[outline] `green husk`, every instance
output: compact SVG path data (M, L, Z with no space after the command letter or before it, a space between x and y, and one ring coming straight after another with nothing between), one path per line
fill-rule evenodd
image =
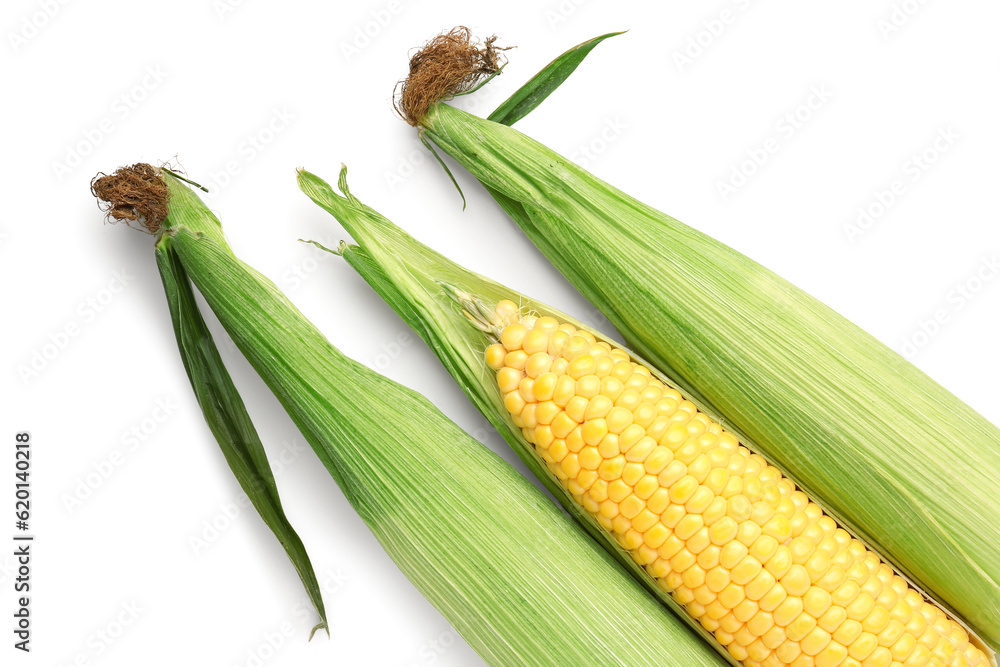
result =
M765 456L915 582L964 619L991 648L1000 650L1000 508L994 489L1000 474L1000 430L896 353L822 303L735 250L626 195L540 143L512 129L439 103L420 122L422 133L477 178L553 264L610 320L634 349L675 380L687 394L714 408Z
M462 431L425 398L344 356L285 298L273 283L236 258L224 240L220 223L195 194L167 172L161 174L171 192L170 209L157 245L161 252L175 252L188 275L244 355L274 393L364 521L397 565L487 662L494 665L718 665L723 663L710 647L678 624L542 493L488 449Z
M715 638L690 617L571 496L513 424L505 408L492 371L486 367L483 354L488 339L463 316L456 294L466 292L489 304L506 298L519 303L524 311L551 316L592 332L599 340L611 341L600 332L592 329L563 313L494 281L466 269L417 241L350 193L344 167L339 175L339 195L321 178L304 170L299 171L299 186L314 202L337 218L359 245L341 243L334 253L343 257L428 345L472 402L508 443L517 455L577 522L639 582L674 611L681 620L712 644L727 661L737 664Z
M285 515L272 472L258 434L202 317L187 275L177 255L167 243L156 248L156 257L170 310L179 350L189 379L206 421L237 480L258 513L282 545L293 564L320 618L320 623L313 627L310 638L320 629L330 632L318 580L303 543Z

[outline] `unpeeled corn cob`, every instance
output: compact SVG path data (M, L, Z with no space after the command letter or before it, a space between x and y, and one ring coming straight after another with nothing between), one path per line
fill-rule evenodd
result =
M559 82L558 70L575 49L555 61L486 120L451 107L439 99L466 85L459 76L452 90L433 90L418 73L449 67L435 56L455 57L455 34L417 52L399 105L423 134L476 177L552 263L611 321L632 348L678 383L688 396L726 416L733 429L798 482L842 522L897 565L911 579L960 614L994 650L1000 648L1000 506L995 497L1000 472L1000 430L899 355L825 305L740 253L621 192L542 144L506 126L532 109L541 80L547 95ZM474 79L482 72L466 71Z
M156 252L180 263L243 354L276 396L387 553L421 592L490 665L551 665L555 664L708 666L725 664L713 650L674 619L548 499L516 471L447 418L424 397L345 357L289 302L273 283L236 258L224 238L221 224L197 196L170 172L155 170L169 188L169 201L153 192L129 190L121 200L111 201L111 210L131 215L142 205L148 230L156 227ZM156 212L170 208L165 220Z
M946 658L950 647L939 640L946 635L955 654L952 664L982 664L984 655L963 630L890 569L771 467L719 427L719 420L683 397L674 385L601 335L559 312L454 263L414 239L350 194L342 169L339 195L317 176L300 171L300 186L315 202L337 217L360 245L342 243L337 251L424 339L474 403L557 499L643 583L689 619L696 616L719 649L753 664L824 664L835 663L843 646L843 664L879 665L904 654L908 665L939 665L934 649ZM462 310L441 298L443 290L462 304ZM515 316L530 311L543 315L514 322ZM483 332L502 341L488 348ZM920 624L928 619L936 635ZM593 349L598 358L582 359Z
M467 313L495 342L484 351L510 416L567 490L661 586L747 667L868 667L967 666L986 665L986 655L970 642L967 632L843 529L778 470L740 444L737 438L617 347L596 340L592 334L551 317L521 316L513 301L501 301L490 316L466 296Z

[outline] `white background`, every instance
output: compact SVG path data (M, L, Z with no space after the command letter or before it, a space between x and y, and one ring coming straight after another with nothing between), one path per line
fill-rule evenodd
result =
M335 244L345 233L297 190L293 170L302 165L332 181L342 160L350 166L353 192L419 238L466 265L594 323L595 315L467 175L455 168L470 203L463 214L458 195L391 107L392 85L406 73L408 50L458 23L517 47L504 74L462 105L485 115L538 69L569 46L612 29L631 32L600 45L566 85L517 126L639 198L723 240L819 297L899 351L939 309L946 321L920 342L912 361L994 421L1000 418L999 289L988 262L1000 248L996 201L1000 58L995 33L1000 7L985 0L806 3L785 0L697 3L512 2L501 3L370 1L349 3L183 0L167 3L7 0L2 19L3 146L0 251L3 320L0 440L0 662L6 664L389 665L467 665L479 660L388 560L276 403L222 336L222 346L276 468L284 503L324 584L333 637L305 641L314 620L285 554L253 512L234 504L242 496L198 411L178 357L148 235L105 223L87 188L93 174L135 162L172 160L214 191L210 198L238 255L276 281L340 349L431 397L443 410L510 460L506 446L470 406L432 355L345 264L295 241L304 236ZM13 433L25 428L34 436L33 654L12 650ZM903 190L853 243L844 229L898 178ZM718 184L732 181L734 170L753 173L725 199ZM760 168L744 162L767 146L775 149ZM981 288L959 308L958 287ZM911 160L925 152L936 160L924 171Z

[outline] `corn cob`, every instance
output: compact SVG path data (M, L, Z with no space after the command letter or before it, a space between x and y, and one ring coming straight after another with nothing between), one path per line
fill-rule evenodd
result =
M632 198L538 142L506 126L499 109L488 121L432 100L414 85L421 78L412 71L407 87L421 103L420 114L406 119L474 176L570 282L610 320L631 347L678 383L687 396L727 416L732 430L789 474L836 518L892 562L911 579L965 619L994 650L1000 648L1000 506L993 490L1000 475L1000 430L892 350L814 298L729 247ZM429 70L439 66L430 47L414 56Z
M319 178L300 171L300 188L339 219L360 245L341 244L337 251L426 341L467 394L556 498L642 582L709 634L719 650L747 664L833 664L842 647L845 665L935 665L953 649L953 664L984 664L981 643L884 564L766 461L721 428L711 411L683 398L676 386L603 336L563 314L458 265L420 243L355 198L347 189L346 170L340 172L341 197ZM462 314L441 299L442 287L462 304ZM487 348L482 332L498 341ZM543 316L517 317L528 310ZM911 639L914 646L899 663Z
M661 586L747 667L788 665L825 667L968 666L987 664L984 652L970 642L967 632L843 529L775 468L740 444L736 438L622 350L553 317L521 316L513 301L501 301L490 317L465 294L466 312L495 342L484 351L510 416L567 490Z
M303 316L271 282L238 259L226 242L220 222L197 196L170 172L156 170L156 184L169 187L169 202L159 194L129 189L127 199L111 201L112 209L130 213L144 197L169 212L164 219L145 218L147 229L157 224L156 253L161 262L179 262L243 354L273 392L375 537L402 571L490 665L662 665L710 667L725 664L720 656L669 614L529 481L447 418L423 396L384 377L343 355Z

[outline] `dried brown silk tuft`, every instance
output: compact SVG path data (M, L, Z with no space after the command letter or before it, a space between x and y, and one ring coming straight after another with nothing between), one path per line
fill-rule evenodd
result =
M91 182L91 192L98 200L102 210L106 212L108 220L113 222L123 220L132 227L131 221L139 222L151 235L157 233L168 214L169 189L160 174L160 170L147 163L141 163L119 168L110 175L98 173Z
M409 74L406 79L397 83L394 99L394 106L401 117L413 126L419 126L421 121L434 103L469 90L486 77L498 71L503 64L500 52L513 47L495 47L496 36L489 37L481 44L473 38L468 28L459 26L432 39L411 57Z

